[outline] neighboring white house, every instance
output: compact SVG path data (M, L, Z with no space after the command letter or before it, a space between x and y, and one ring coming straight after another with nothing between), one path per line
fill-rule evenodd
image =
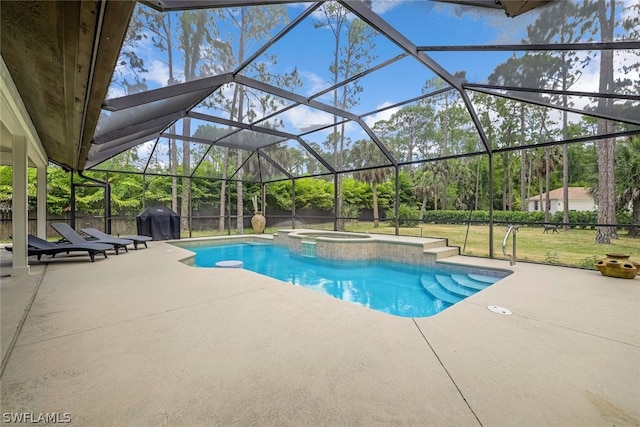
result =
M597 205L594 199L589 194L586 187L568 187L568 205L570 211L591 211L597 209ZM553 214L558 211L562 212L564 209L563 188L559 188L549 192L550 208L550 213ZM528 211L544 211L544 206L546 202L546 192L541 195L532 196L528 199Z

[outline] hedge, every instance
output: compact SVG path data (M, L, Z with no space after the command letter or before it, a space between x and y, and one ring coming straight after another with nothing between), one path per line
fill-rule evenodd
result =
M494 213L494 222L503 223L521 224L525 225L529 224L537 226L545 222L544 217L544 212L536 211L527 212L519 211L499 211L497 209ZM426 211L422 221L425 223L454 224L465 223L469 220L469 211L460 211L448 210L446 211ZM569 223L573 224L577 227L585 227L595 228L592 224L597 224L597 211L571 211L569 214ZM488 211L472 211L470 221L473 223L488 223L489 219L489 215ZM626 211L622 211L616 214L617 224L631 224L633 223L630 213ZM563 212L557 212L550 217L549 223L556 224L563 224ZM591 224L589 226L581 224Z

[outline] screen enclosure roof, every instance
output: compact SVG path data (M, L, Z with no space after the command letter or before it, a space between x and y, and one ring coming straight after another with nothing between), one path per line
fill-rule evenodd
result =
M331 1L321 2L231 1L168 1L139 2L134 9L86 159L86 169L263 182L383 167L394 167L454 157L487 154L533 146L596 139L598 120L606 119L614 123L607 137L638 133L640 122L640 71L639 8L633 1L620 0L603 11L611 20L601 19L598 1L554 1L520 5L520 13L495 7L495 2L423 1ZM563 132L563 120L571 126L571 133Z

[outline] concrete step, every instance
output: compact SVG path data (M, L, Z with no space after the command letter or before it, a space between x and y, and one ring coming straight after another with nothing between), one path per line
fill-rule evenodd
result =
M476 293L476 291L462 286L455 281L448 275L442 275L436 274L435 277L439 284L446 290L454 295L464 298L472 295Z
M482 275L478 274L469 274L468 276L472 279L477 281L480 282L485 283L488 285L492 284L500 280L500 278L489 276Z
M425 274L421 278L421 282L424 289L434 297L450 304L454 304L462 300L463 298L449 293L439 285L434 276Z
M453 256L459 255L459 247L442 246L442 247L431 248L424 251L425 254L430 254L435 255L435 259L441 259Z
M467 275L460 275L454 274L450 277L460 285L473 290L478 291L485 289L489 284L482 282L477 281L471 278Z
M423 249L426 250L437 248L446 247L447 245L447 240L445 239L429 239L429 241L425 242L423 245Z

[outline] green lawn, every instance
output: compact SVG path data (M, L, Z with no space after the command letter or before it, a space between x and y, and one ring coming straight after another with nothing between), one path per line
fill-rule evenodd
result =
M595 244L595 230L572 229L555 233L543 233L542 227L521 227L517 233L517 260L590 268L595 269L595 262L599 259L604 258L606 253L620 253L629 254L633 260L640 261L640 239L626 237L626 231L619 231L619 237L609 245ZM489 227L485 225L470 225L465 249L463 249L465 243L466 225L422 224L415 227L400 227L400 235L444 238L448 238L449 245L459 246L463 255L489 257ZM395 228L382 223L375 229L372 222L357 221L346 225L346 231L388 234L395 234ZM502 243L507 230L498 224L494 228L494 254L495 258L508 259L502 255ZM228 233L206 232L194 233L193 237L227 234ZM333 230L333 222L308 228ZM512 252L512 241L510 237L506 247L507 254ZM277 228L267 228L264 233L275 233ZM252 230L247 228L246 233L250 234Z
M542 227L521 227L517 233L516 255L518 260L593 268L596 261L600 258L604 258L606 253L622 253L632 255L633 260L640 257L640 239L626 237L626 231L620 232L619 237L609 245L595 244L595 230L571 229L565 232L553 233L543 233ZM466 225L422 224L418 227L410 228L400 228L400 234L407 235L449 238L449 245L460 246L462 254L474 256L489 257L489 226L471 225L469 229L465 251L463 248L465 243ZM506 228L496 225L494 229L494 257L507 259L502 255L502 243L506 233ZM394 227L386 227L373 228L372 224L362 223L347 227L353 231L363 231L387 233L395 233ZM508 254L512 252L513 244L510 236L505 249Z

